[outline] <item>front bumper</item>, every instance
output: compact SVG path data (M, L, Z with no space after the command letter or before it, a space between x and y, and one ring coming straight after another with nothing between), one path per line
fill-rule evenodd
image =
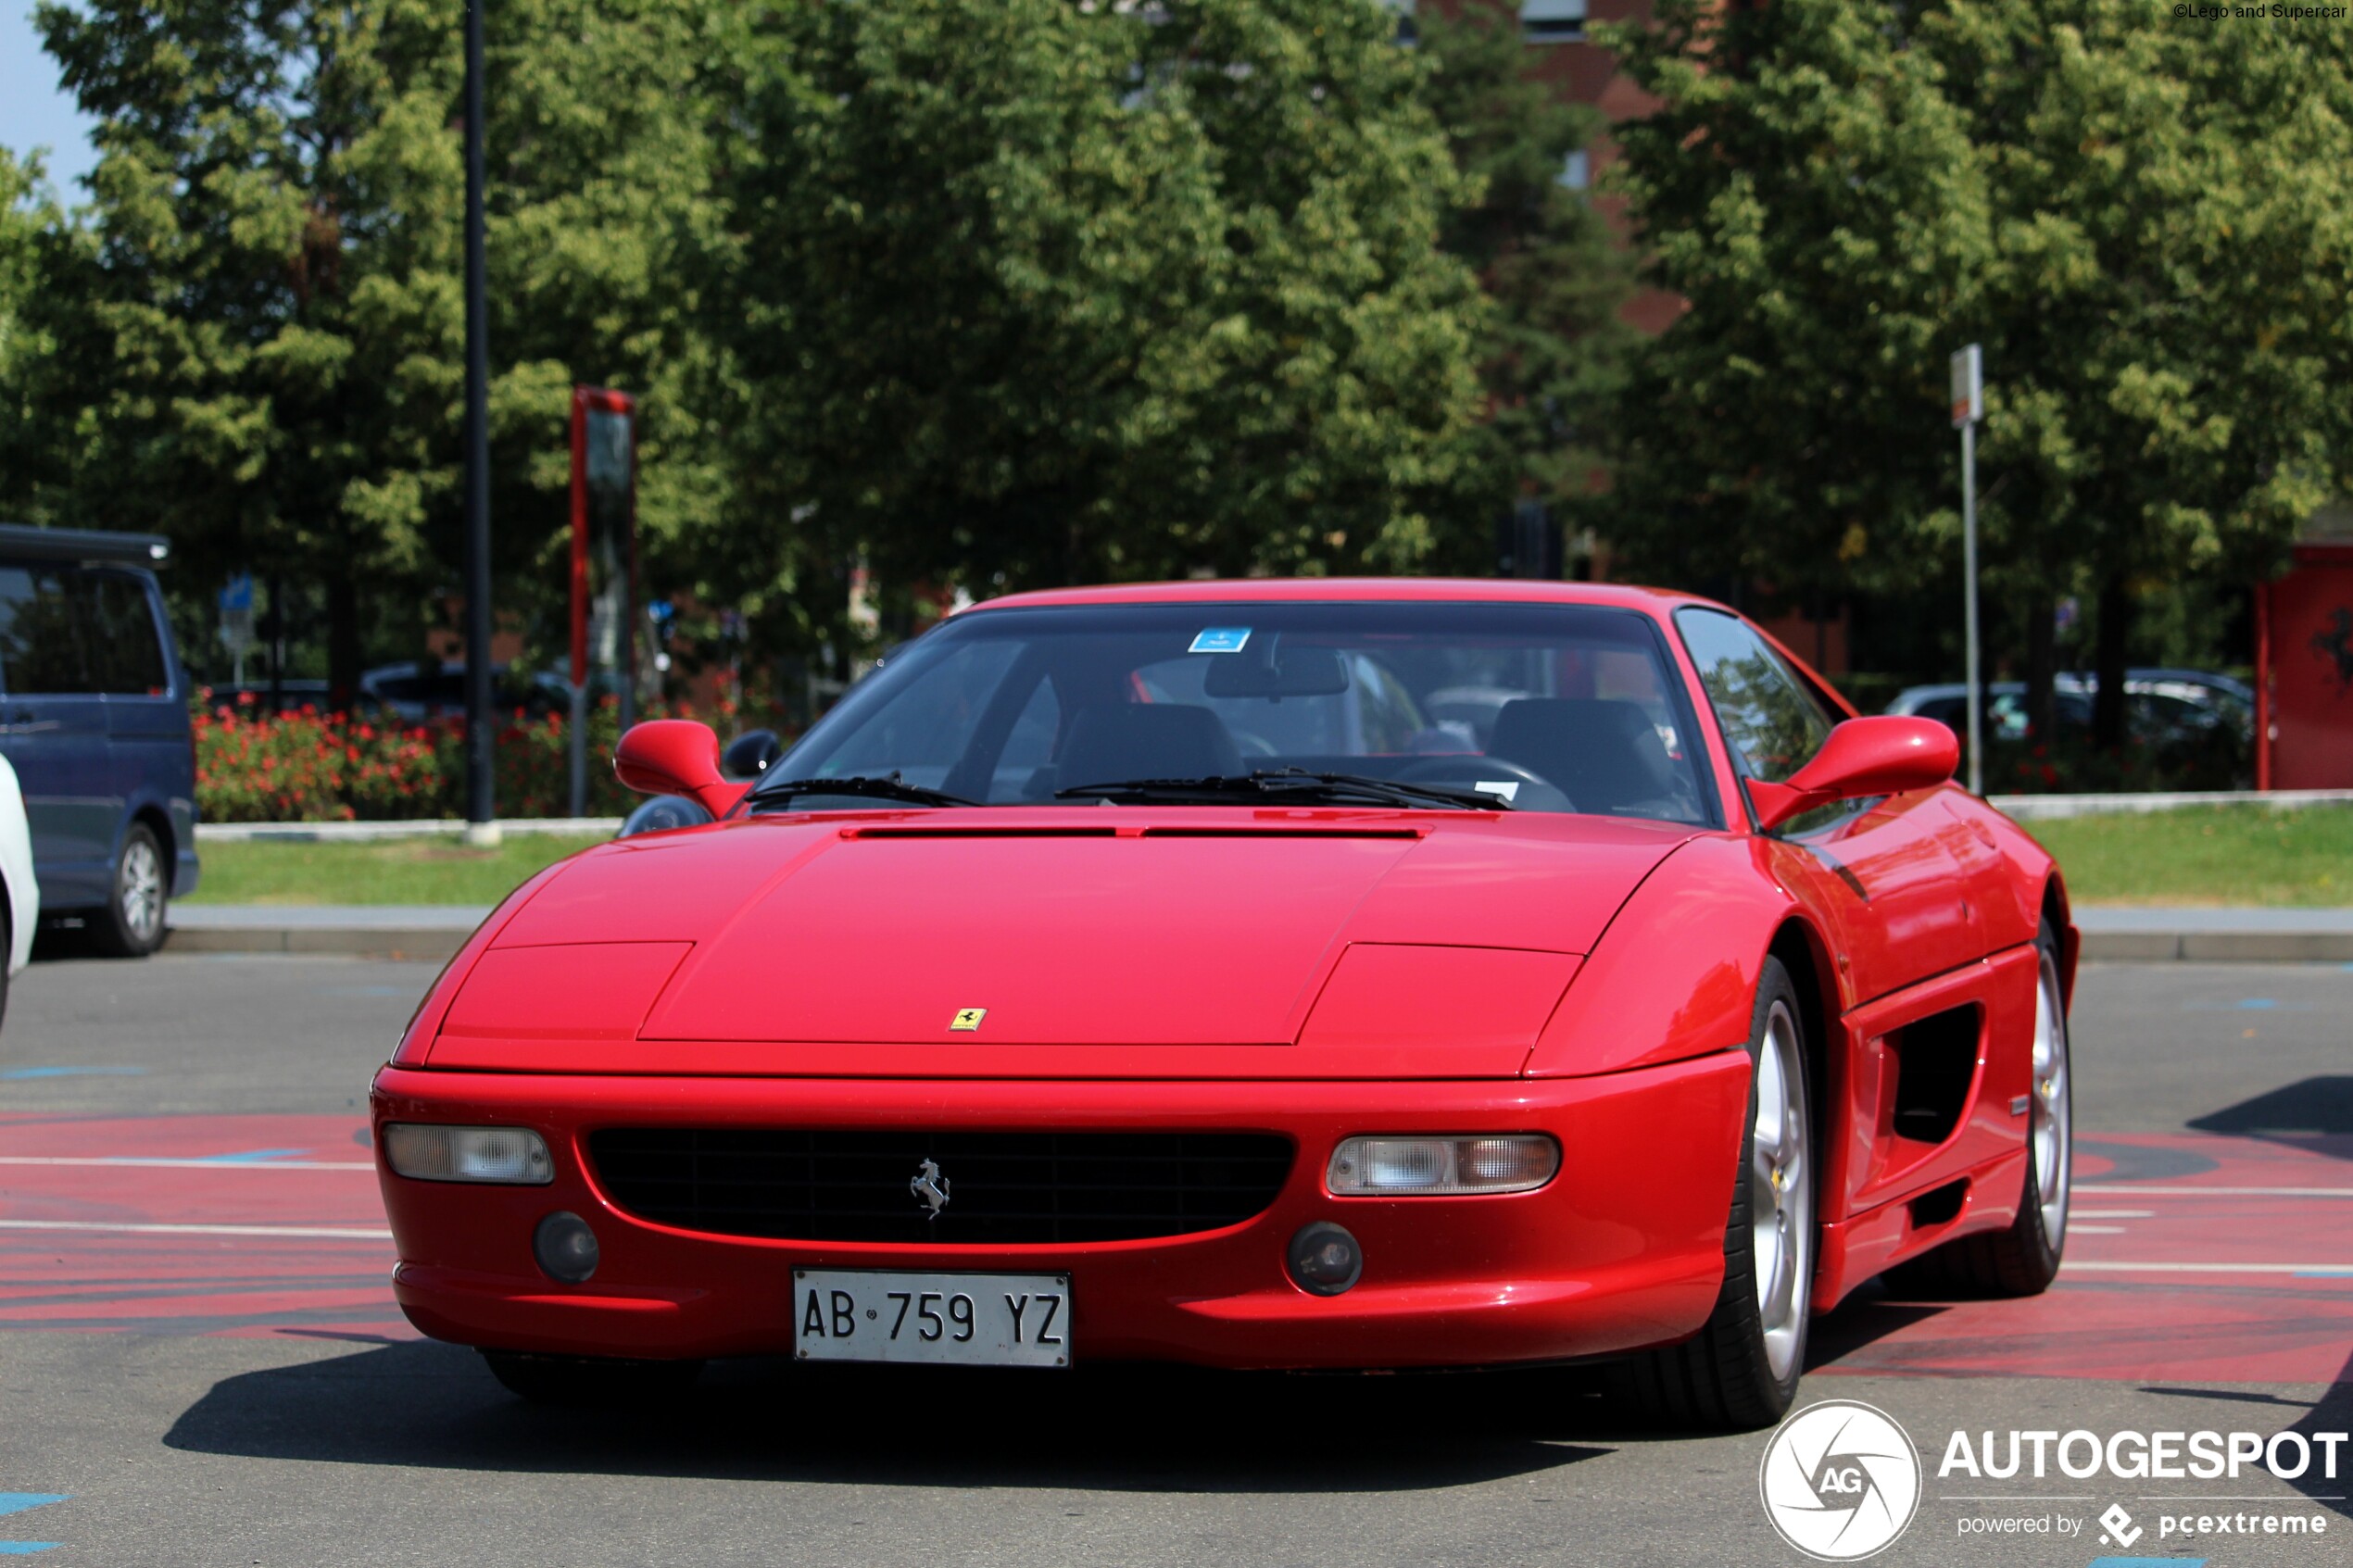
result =
M1069 1273L1074 1355L1082 1360L1158 1360L1237 1369L1505 1363L1600 1355L1675 1341L1698 1329L1717 1298L1750 1070L1743 1051L1621 1073L1540 1082L1032 1082L556 1076L385 1068L371 1095L374 1119L533 1126L547 1138L559 1172L552 1186L510 1187L416 1182L379 1170L398 1253L395 1294L412 1323L434 1337L495 1348L657 1359L791 1352L790 1275L795 1267ZM1085 1244L943 1246L748 1239L684 1231L627 1216L607 1200L583 1158L586 1133L608 1125L1276 1132L1296 1140L1295 1166L1271 1208L1242 1224L1183 1237ZM1324 1188L1324 1166L1336 1142L1353 1134L1549 1131L1564 1149L1560 1175L1535 1193L1463 1198L1334 1198ZM1363 1279L1338 1298L1305 1294L1285 1273L1285 1245L1301 1225L1318 1218L1345 1224L1361 1241ZM551 1282L532 1262L532 1229L557 1209L587 1217L602 1243L597 1275L580 1286Z

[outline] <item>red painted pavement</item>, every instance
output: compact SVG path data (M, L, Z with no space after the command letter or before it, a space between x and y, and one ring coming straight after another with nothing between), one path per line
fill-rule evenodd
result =
M2068 1264L2052 1291L2037 1299L1958 1302L1903 1298L1873 1289L1817 1325L1818 1371L1832 1374L2032 1375L2180 1383L2342 1381L2353 1352L2353 1138L2267 1139L2187 1135L2107 1135L2081 1146ZM361 1119L343 1116L0 1117L0 1329L190 1335L414 1337L390 1298L391 1246L384 1236L292 1234L384 1229ZM88 1160L210 1160L267 1150L272 1157L254 1163L187 1165L25 1163ZM232 1226L265 1234L145 1233L106 1228L146 1224ZM2333 1269L2334 1277L2298 1277L2296 1269Z

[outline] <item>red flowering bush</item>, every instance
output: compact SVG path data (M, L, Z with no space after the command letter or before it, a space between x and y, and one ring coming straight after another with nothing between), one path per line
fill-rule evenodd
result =
M461 720L410 726L396 720L321 713L309 707L284 715L218 713L201 705L193 715L200 820L216 822L432 819L453 819L464 815L464 725ZM559 712L536 718L515 709L498 721L493 762L496 811L503 818L563 817L571 810L568 716ZM619 735L618 702L609 696L591 706L587 720L586 812L597 817L623 815L638 799L615 778L610 761ZM734 734L739 709L734 692L724 687L713 717L723 734ZM659 709L640 717L698 716L684 705L673 715Z

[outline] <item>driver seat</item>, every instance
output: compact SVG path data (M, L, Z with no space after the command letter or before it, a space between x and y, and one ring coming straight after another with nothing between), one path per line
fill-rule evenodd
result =
M1529 767L1567 796L1579 812L1623 814L1635 806L1673 793L1673 765L1663 742L1642 707L1629 701L1583 698L1525 698L1507 702L1498 713L1486 755Z

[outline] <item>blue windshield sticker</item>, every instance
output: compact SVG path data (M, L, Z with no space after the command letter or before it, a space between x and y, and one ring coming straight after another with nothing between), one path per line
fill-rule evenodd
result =
M1189 653L1237 653L1242 651L1251 634L1250 628L1209 628L1199 633L1189 648Z

